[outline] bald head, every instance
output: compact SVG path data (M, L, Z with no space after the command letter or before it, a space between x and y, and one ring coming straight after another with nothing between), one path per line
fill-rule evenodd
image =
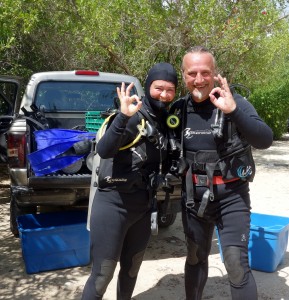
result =
M186 52L183 58L182 64L181 67L182 73L184 69L184 60L187 55L196 53L203 54L207 54L211 57L214 68L215 70L216 68L216 63L215 58L212 52L208 49L202 46L196 46L189 48Z
M215 80L214 77L216 74L215 59L211 52L203 47L199 46L191 48L184 56L182 63L182 71L183 79L187 89L191 93L193 100L197 102L201 102L207 99L211 91L214 87Z

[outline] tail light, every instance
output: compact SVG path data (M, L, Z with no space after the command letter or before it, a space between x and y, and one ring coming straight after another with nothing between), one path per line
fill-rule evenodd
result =
M94 76L98 76L99 74L99 72L98 71L86 70L76 70L75 73L75 75L85 75Z
M22 168L25 167L26 162L25 155L26 136L23 134L8 134L7 137L7 151L8 163L10 167Z

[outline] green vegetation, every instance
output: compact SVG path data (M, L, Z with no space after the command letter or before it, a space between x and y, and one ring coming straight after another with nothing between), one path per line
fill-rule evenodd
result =
M145 75L154 62L167 61L179 68L185 50L194 45L204 45L213 50L217 58L220 73L228 78L229 82L245 84L253 93L252 99L259 113L272 126L276 138L281 135L276 131L283 129L283 116L289 115L288 106L281 107L280 103L286 103L288 96L285 89L279 92L282 86L286 86L285 73L289 66L288 55L289 44L288 23L288 13L285 8L289 1L285 0L141 0L135 1L119 0L2 0L0 6L0 74L16 75L24 77L26 81L33 72L55 70L96 69L101 71L120 72L135 75L143 82ZM278 94L278 114L265 105L269 105L269 98L274 98ZM181 86L180 93L185 92Z
M276 82L264 88L259 88L254 91L253 95L251 95L250 100L255 107L259 114L273 130L275 139L280 139L285 132L287 132L287 121L289 117L289 85L288 74L287 79L283 81Z

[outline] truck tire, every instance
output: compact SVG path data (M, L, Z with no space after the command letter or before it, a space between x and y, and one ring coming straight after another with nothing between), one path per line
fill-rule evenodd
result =
M19 233L17 223L17 218L18 216L32 213L36 213L37 209L37 207L35 206L24 207L20 207L17 203L15 198L16 197L11 194L10 211L10 229L12 234L16 237L20 236L19 235Z
M162 228L164 228L168 227L174 223L176 219L177 215L177 213L168 213L170 214L166 214L165 218L162 218L159 214L158 217L158 226Z

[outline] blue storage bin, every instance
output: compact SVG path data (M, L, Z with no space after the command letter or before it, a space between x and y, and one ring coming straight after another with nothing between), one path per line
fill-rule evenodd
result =
M68 211L64 212L59 212L36 214L29 214L17 217L17 220L22 249L22 254L24 261L27 274L37 273L43 271L86 265L90 263L90 246L89 233L86 228L87 212L83 211Z
M267 272L274 272L283 259L285 255L288 243L289 218L285 217L256 213L251 213L251 218L249 244L249 263L252 269ZM219 239L218 230L216 230L219 243L219 248L222 260L223 262L223 258Z

